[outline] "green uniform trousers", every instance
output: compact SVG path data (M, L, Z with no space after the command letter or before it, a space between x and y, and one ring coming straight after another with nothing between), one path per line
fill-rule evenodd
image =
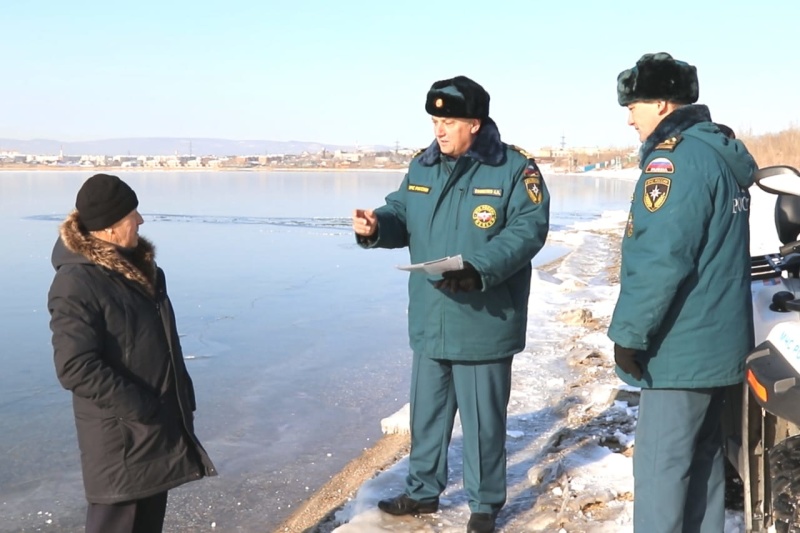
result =
M633 460L634 482L634 533L722 533L724 529L724 497L725 483L721 425L724 393L724 388L706 388L702 389L643 389L641 393Z
M409 471L406 481L406 494L417 501L430 501L438 497L446 488L448 475L448 450L457 409L460 416L463 433L463 479L471 512L497 513L506 502L506 451L505 446L507 405L510 398L512 357L484 362L437 360L415 353L413 358L410 401L411 413L411 449L409 459Z

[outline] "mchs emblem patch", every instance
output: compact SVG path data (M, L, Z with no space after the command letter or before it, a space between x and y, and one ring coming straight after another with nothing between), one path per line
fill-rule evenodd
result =
M651 212L655 212L664 205L668 197L671 184L671 179L661 176L647 179L644 184L643 202L646 209Z
M483 204L475 208L472 214L473 223L480 228L487 229L494 225L496 221L496 211L492 206Z

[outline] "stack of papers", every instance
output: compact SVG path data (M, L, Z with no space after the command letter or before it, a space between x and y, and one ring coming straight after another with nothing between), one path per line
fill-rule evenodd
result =
M443 273L444 272L463 269L463 260L460 254L456 256L447 257L422 263L407 265L398 265L397 268L401 270L412 272L423 272L434 275Z

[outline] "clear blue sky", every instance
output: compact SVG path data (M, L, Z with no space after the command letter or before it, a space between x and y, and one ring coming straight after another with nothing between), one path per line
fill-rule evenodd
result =
M424 110L425 94L433 81L464 73L482 84L491 94L491 112L505 141L531 149L559 144L563 135L568 146L639 144L635 132L626 125L626 111L616 103L616 75L633 64L643 53L665 51L698 67L701 103L708 104L715 120L760 134L800 124L800 0L779 1L707 0L640 1L538 0L402 0L228 0L224 2L174 0L123 2L84 0L5 1L0 16L0 138L78 140L146 136L315 141L340 144L382 144L421 147L433 140L429 119Z

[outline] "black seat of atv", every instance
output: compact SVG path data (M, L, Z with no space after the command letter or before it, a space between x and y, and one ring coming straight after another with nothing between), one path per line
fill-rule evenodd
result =
M775 210L775 221L778 237L783 245L797 241L800 234L800 197L792 195L779 194L776 201Z

